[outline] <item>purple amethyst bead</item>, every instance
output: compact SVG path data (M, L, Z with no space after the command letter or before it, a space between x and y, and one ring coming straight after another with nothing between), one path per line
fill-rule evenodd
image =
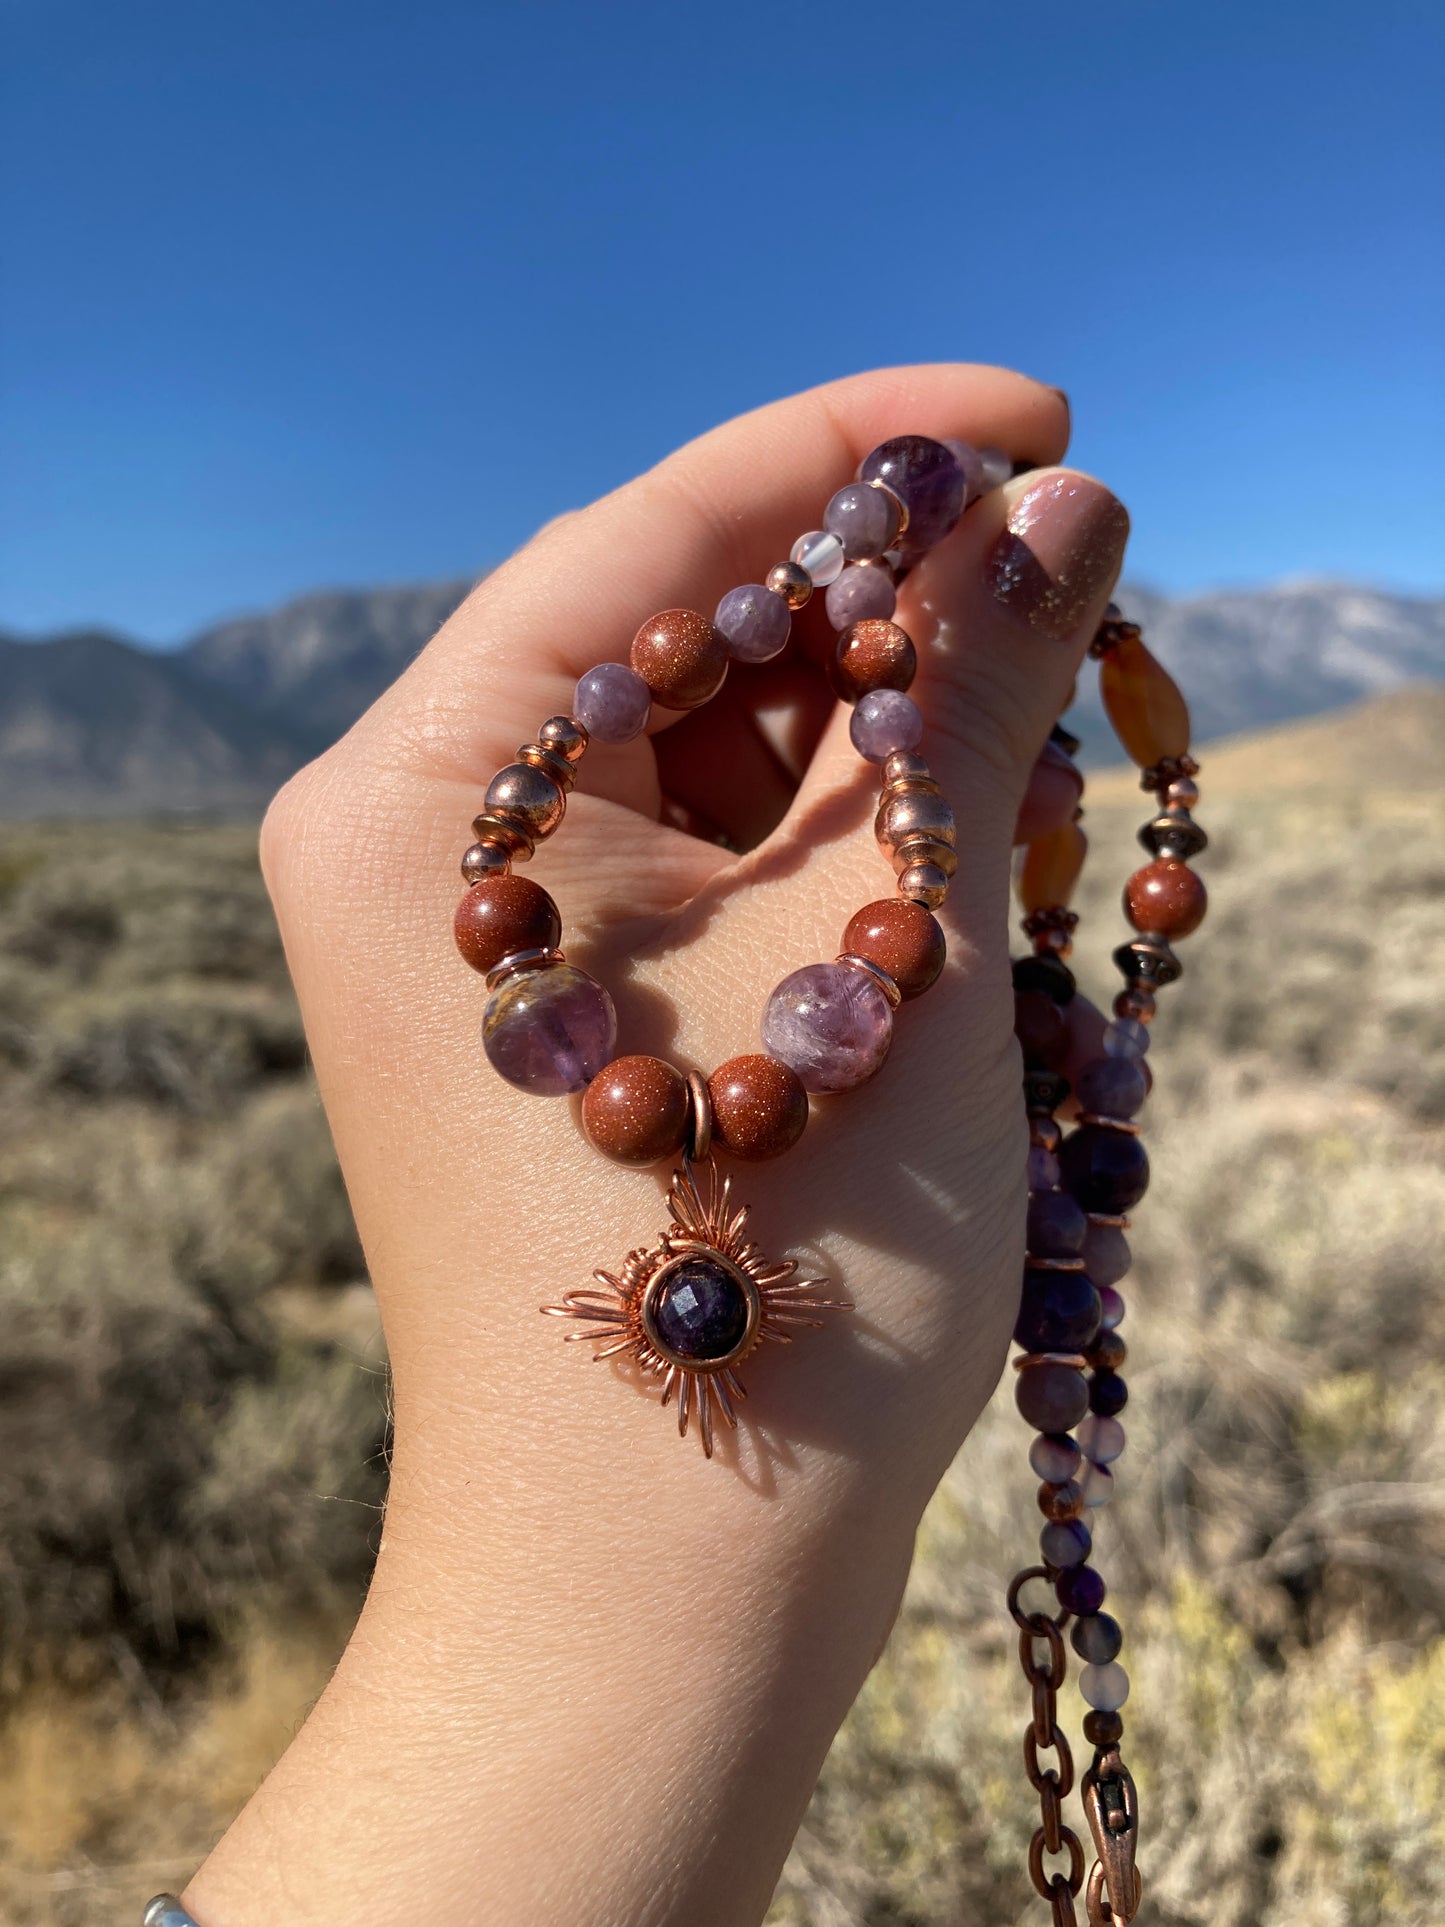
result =
M614 1055L617 1031L616 1014L608 992L585 972L565 962L520 972L503 981L487 1001L483 1021L483 1045L490 1063L506 1081L531 1094L554 1096L581 1091Z
M917 749L923 734L923 714L909 695L894 689L879 689L865 694L854 707L850 721L850 736L855 749L868 761L881 765L892 754Z
M1029 1198L1026 1243L1028 1253L1035 1257L1075 1257L1082 1251L1089 1227L1086 1216L1076 1200L1063 1191L1045 1191L1034 1194Z
M770 995L762 1021L762 1040L768 1052L790 1067L810 1093L827 1093L852 1089L872 1076L882 1065L891 1042L892 1010L880 985L864 970L848 965L821 963L794 970Z
M651 1315L659 1337L674 1357L715 1363L737 1351L748 1330L750 1301L732 1269L714 1258L700 1253L677 1260L660 1280L652 1300Z
M1089 1223L1081 1253L1088 1273L1100 1287L1113 1286L1127 1274L1132 1262L1132 1255L1125 1233L1117 1226Z
M1012 463L1007 453L991 446L978 451L980 470L979 493L987 492L1002 486L1012 476Z
M791 616L785 599L759 584L746 584L730 590L718 604L713 623L726 640L729 655L737 660L752 663L764 662L777 655L786 644L790 633Z
M860 481L848 485L834 494L823 513L823 528L841 540L847 561L867 560L879 557L892 547L898 535L900 518L897 503L886 491Z
M965 481L965 504L977 498L983 491L984 464L978 451L968 444L954 439L945 439L943 445L954 457L964 475Z
M1081 1110L1115 1117L1132 1118L1142 1105L1149 1090L1147 1075L1139 1059L1123 1056L1106 1056L1086 1065L1075 1081L1075 1096Z
M1034 1269L1025 1270L1021 1305L1013 1336L1015 1342L1030 1352L1084 1352L1098 1334L1101 1311L1098 1293L1085 1273Z
M1096 1614L1102 1606L1107 1593L1105 1581L1095 1568L1081 1564L1062 1571L1055 1582L1056 1597L1066 1610L1080 1617Z
M627 664L609 662L597 666L587 672L577 683L572 712L575 718L585 726L592 739L617 745L632 740L645 729L650 712L651 694L645 681Z
M910 521L897 546L906 554L916 554L935 545L956 525L964 506L966 478L956 459L942 443L923 436L901 436L882 443L866 457L859 472L860 481L881 481L904 501Z
M870 619L892 619L896 606L896 591L888 569L881 567L853 567L849 566L825 591L825 604L828 620L835 629L843 629L855 622Z
M1137 1136L1100 1125L1082 1125L1063 1140L1060 1155L1064 1186L1088 1212L1109 1215L1123 1214L1145 1194L1150 1179L1147 1152Z

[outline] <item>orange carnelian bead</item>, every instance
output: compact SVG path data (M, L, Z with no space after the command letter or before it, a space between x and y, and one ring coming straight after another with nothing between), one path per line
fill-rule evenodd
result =
M1127 637L1106 652L1101 662L1100 689L1105 710L1121 744L1132 759L1146 770L1166 758L1185 756L1190 746L1190 717L1185 699L1169 673L1138 637Z
M1019 900L1026 913L1068 906L1082 869L1087 851L1087 838L1079 824L1071 823L1038 839L1028 846L1017 887Z

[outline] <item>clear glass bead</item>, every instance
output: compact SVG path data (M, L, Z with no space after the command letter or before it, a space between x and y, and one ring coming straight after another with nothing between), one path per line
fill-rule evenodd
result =
M797 539L790 552L790 559L806 570L816 587L827 587L841 575L846 560L843 543L839 537L826 531L810 531Z

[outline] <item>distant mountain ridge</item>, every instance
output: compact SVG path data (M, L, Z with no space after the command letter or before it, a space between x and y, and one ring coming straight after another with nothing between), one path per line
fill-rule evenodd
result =
M29 642L0 636L0 816L139 815L173 812L237 815L257 812L286 776L340 735L421 649L466 595L470 583L457 580L420 586L311 593L266 614L237 618L209 628L174 652L159 652L96 630ZM1445 597L1404 597L1345 583L1314 582L1171 599L1143 587L1125 587L1119 599L1187 688L1200 740L1300 719L1418 683L1445 681ZM1092 758L1111 753L1094 681L1085 676L1071 722Z

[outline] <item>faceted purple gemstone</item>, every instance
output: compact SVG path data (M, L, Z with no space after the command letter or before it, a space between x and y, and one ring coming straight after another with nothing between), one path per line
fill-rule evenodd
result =
M969 444L951 438L944 440L943 444L954 457L965 477L965 503L972 502L982 491L984 465L979 452Z
M746 1334L749 1320L749 1303L746 1292L730 1268L702 1254L685 1258L668 1269L658 1282L650 1302L651 1317L659 1338L672 1354L684 1359L715 1363L736 1351Z
M1040 1533L1040 1546L1043 1562L1055 1570L1078 1567L1087 1559L1092 1547L1092 1538L1089 1528L1079 1519L1047 1524Z
M809 1092L824 1093L851 1089L867 1080L881 1067L891 1042L892 1010L882 988L866 971L851 965L820 963L795 970L777 986L767 1002L762 1023L762 1040L767 1052L789 1066Z
M1143 1104L1149 1088L1147 1075L1140 1060L1124 1056L1105 1056L1087 1065L1075 1080L1075 1095L1081 1110L1108 1116L1132 1118Z
M483 1017L483 1045L488 1058L501 1077L526 1092L550 1096L580 1092L613 1056L618 1026L612 1001L606 990L582 970L566 963L522 971L505 980L489 997Z
M618 744L632 740L645 729L650 711L651 695L646 682L628 664L609 662L594 667L579 680L574 697L573 716L586 727L591 737L602 742Z
M1094 1567L1080 1564L1060 1572L1055 1583L1056 1597L1065 1610L1082 1617L1097 1613L1102 1606L1107 1592L1106 1583Z
M1088 1227L1082 1251L1087 1272L1100 1288L1114 1285L1128 1273L1132 1262L1132 1255L1125 1233L1117 1226L1090 1223Z
M892 619L896 605L896 591L888 570L882 567L847 567L825 592L825 606L828 620L835 629L841 630L855 622L870 619Z
M777 655L785 645L790 634L791 614L784 598L759 584L747 584L732 589L722 598L715 613L714 624L724 637L730 654L736 660L753 663L766 661Z
M1074 1257L1082 1251L1089 1226L1082 1208L1069 1194L1061 1191L1045 1191L1033 1194L1029 1199L1026 1244L1029 1255L1036 1257Z
M915 554L936 545L954 527L963 511L966 481L963 469L944 444L927 437L913 435L894 438L878 446L865 458L858 476L862 481L882 481L904 502L909 514L908 527L897 546L906 553Z
M892 547L898 535L899 515L897 504L889 494L864 482L855 482L836 492L827 505L822 527L842 540L846 560L853 561L876 558Z
M1112 1215L1124 1213L1144 1195L1149 1183L1149 1164L1145 1149L1137 1136L1100 1125L1082 1125L1063 1140L1060 1155L1064 1186L1088 1212Z
M923 736L923 714L909 695L894 689L880 689L865 694L855 706L850 721L850 737L857 752L871 762L882 764L892 754L917 748Z
M1013 1337L1028 1352L1078 1352L1086 1350L1098 1334L1101 1309L1097 1291L1085 1273L1030 1268L1025 1270L1021 1305Z

